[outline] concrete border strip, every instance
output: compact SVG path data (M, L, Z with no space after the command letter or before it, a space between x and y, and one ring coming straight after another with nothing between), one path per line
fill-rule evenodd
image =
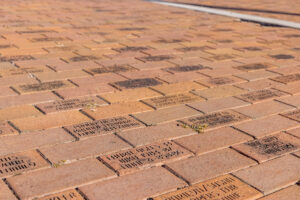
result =
M213 14L225 16L229 17L238 18L242 20L264 24L280 26L284 27L288 27L298 29L300 29L300 23L282 20L271 18L256 16L254 15L242 14L234 12L226 11L224 10L211 8L200 6L191 5L178 3L165 2L157 0L148 0L148 1L159 4L164 5L193 10Z

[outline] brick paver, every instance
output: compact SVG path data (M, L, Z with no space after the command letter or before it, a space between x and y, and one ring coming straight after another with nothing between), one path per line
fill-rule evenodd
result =
M161 5L141 0L108 1L104 0L72 0L68 1L48 0L40 1L36 0L16 1L2 0L1 4L0 57L0 200L48 200L52 199L77 200L117 200L166 199L171 200L196 198L211 200L219 198L232 200L281 199L294 199L299 189L299 142L300 132L299 105L300 82L299 69L300 35L296 29L261 25L221 16ZM169 0L224 7L228 10L299 22L299 2L283 0L272 2L266 0L246 2L242 0L217 1L183 0Z

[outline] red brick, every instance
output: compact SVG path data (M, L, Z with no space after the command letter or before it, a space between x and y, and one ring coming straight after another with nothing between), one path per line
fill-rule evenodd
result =
M113 200L134 200L145 199L150 196L155 196L164 193L176 190L176 188L186 186L186 183L176 177L163 168L157 167L152 169L144 170L134 174L128 175L118 178L85 186L79 188L87 197L90 200L106 199Z
M294 186L290 186L279 191L273 193L260 199L261 200L287 200L285 199L292 200L297 200L299 198L300 194L300 187L296 185L292 185Z
M45 146L48 146L60 143L69 142L75 140L72 136L62 129L58 128L56 129L50 129L43 131L32 132L8 137L5 137L1 138L0 145L0 155L4 155L12 153L20 152L28 150L35 149Z
M243 131L258 138L261 137L275 133L281 131L291 129L291 128L299 126L299 123L298 123L294 121L278 115L273 115L275 116L271 116L251 121L242 123L243 124L234 125L234 127L238 128L238 129Z
M9 123L4 121L0 121L0 136L13 135L14 135L18 133Z
M31 84L38 83L38 81L32 76L29 75L31 74L27 74L25 75L21 75L5 77L0 78L0 86L10 86L20 84Z
M88 139L74 142L64 143L59 144L52 146L40 148L40 151L53 163L59 163L63 161L69 162L88 158L90 157L94 157L108 153L130 148L130 146L117 137L111 134L112 135L107 135L95 137Z
M0 97L12 96L16 96L18 94L11 89L12 88L7 87L0 87Z
M277 100L284 103L297 107L300 107L300 95L294 95L292 96L284 97L282 98L278 98Z
M202 154L221 149L234 145L247 141L251 140L252 138L232 128L228 127L223 127L225 128L221 128L214 130L205 132L204 134L199 134L181 138L175 140L175 142L197 154Z
M52 128L69 125L78 123L86 121L89 121L90 119L78 111L66 111L64 112L52 113L47 115L41 116L36 116L19 119L12 120L12 123L22 131L28 131L39 130L43 129ZM35 123L38 121L40 123Z
M31 199L35 197L43 196L48 194L57 192L74 187L85 184L91 183L95 181L99 181L111 178L116 176L113 172L106 167L97 160L95 159L90 159L88 160L80 161L70 164L63 165L56 168L51 168L37 171L32 173L19 176L16 176L6 179L21 199Z
M256 164L256 162L242 155L231 149L225 149L194 157L187 159L168 164L166 165L190 183L192 184L216 177L225 174L233 172Z
M0 98L0 108L5 108L5 107L22 105L27 104L34 104L38 103L52 101L57 100L60 98L58 97L52 93L48 92L42 92L44 93L28 94L16 96L6 97Z
M22 118L33 116L40 116L43 114L33 106L29 105L24 105L20 106L12 107L0 109L0 121L3 120L10 120Z
M269 161L253 167L245 169L238 171L233 174L247 183L252 185L261 191L265 194L270 194L270 193L280 189L286 187L295 183L299 180L300 176L300 159L296 157L291 155L286 156L275 159Z
M173 122L144 128L141 128L125 131L118 133L121 137L125 139L135 146L139 146L152 143L153 142L168 140L184 137L186 136L195 134L195 132L194 131L190 129L186 129L180 126L179 127L177 123Z
M207 113L219 111L227 109L231 109L240 107L244 107L247 105L249 105L250 104L246 102L233 97L224 97L226 98L218 99L214 99L203 102L201 102L189 103L188 105L202 112Z
M38 198L35 200L51 200L56 199L61 200L59 199L68 200L84 200L84 199L75 189L71 189L63 192L61 192L54 194L45 196L45 197Z

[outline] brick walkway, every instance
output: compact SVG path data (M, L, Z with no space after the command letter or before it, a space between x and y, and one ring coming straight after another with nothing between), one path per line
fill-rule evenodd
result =
M246 23L230 18L159 5L139 0L100 1L84 0L32 0L22 1L2 0L0 14L0 192L0 200L85 200L193 200L295 200L299 199L300 158L300 31L292 29L260 26L252 23Z

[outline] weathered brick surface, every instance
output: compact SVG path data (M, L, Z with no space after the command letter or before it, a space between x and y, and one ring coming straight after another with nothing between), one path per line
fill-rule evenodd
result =
M27 200L37 199L48 200L58 199L135 200L157 198L170 192L179 200L182 191L194 189L195 184L206 184L223 177L235 179L234 183L217 187L199 198L233 200L256 199L261 197L251 186L265 193L274 192L274 199L282 197L282 193L292 200L293 195L286 194L285 187L296 184L298 174L299 146L300 40L300 35L295 29L283 27L261 26L251 22L247 23L231 18L162 5L140 0L107 1L49 0L40 1L36 0L19 1L1 0L0 39L0 158L0 199ZM296 1L279 0L271 4L265 0L230 0L226 1L168 0L224 7L229 11L237 5L241 8L237 12L277 18L289 21L299 22L300 5ZM252 172L240 175L241 181L228 174L244 168ZM225 182L215 181L214 187ZM191 187L180 190L189 183ZM257 12L261 10L273 12Z

